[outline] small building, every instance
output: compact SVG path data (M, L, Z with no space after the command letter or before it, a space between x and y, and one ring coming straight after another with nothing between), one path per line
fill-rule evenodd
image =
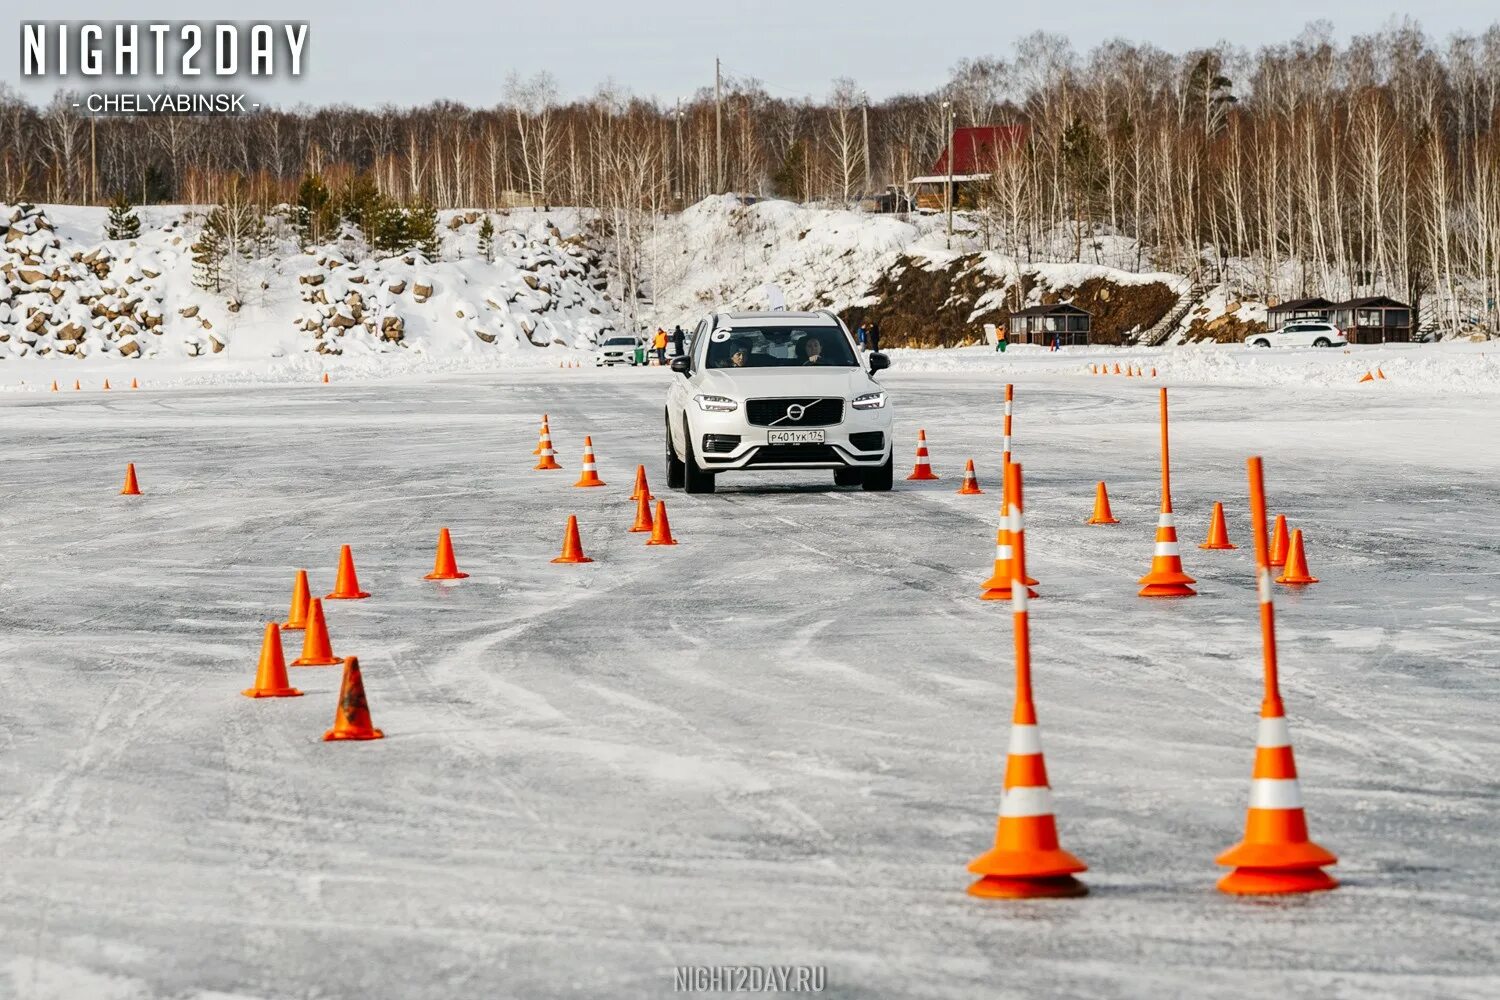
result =
M1385 296L1354 298L1338 304L1332 308L1332 322L1343 331L1350 342L1361 344L1395 342L1409 342L1412 337L1412 310L1407 304Z
M976 208L982 199L982 192L1002 158L1019 152L1024 146L1027 135L1026 127L1022 125L956 128L952 137L953 161L952 167L953 203L955 208ZM929 175L911 178L907 185L916 208L937 211L945 209L945 190L950 182L948 148L945 144Z
M1290 323L1311 320L1330 322L1336 304L1322 297L1309 297L1289 300L1267 308L1267 332L1277 331Z
M1091 326L1091 313L1070 303L1059 303L1034 306L1011 313L1007 323L1007 338L1010 343L1049 346L1055 341L1062 346L1085 346L1090 342Z

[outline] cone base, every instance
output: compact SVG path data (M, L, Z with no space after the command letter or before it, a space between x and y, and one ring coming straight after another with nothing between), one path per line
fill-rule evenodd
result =
M459 572L454 573L431 573L424 576L424 579L441 581L446 580L454 580L468 578L470 574Z
M1111 518L1091 518L1085 523L1089 525L1114 524L1120 523L1117 519Z
M1012 899L1033 898L1064 898L1081 897L1088 893L1087 885L1070 875L1042 878L1012 878L996 876L985 876L969 886L967 892L975 897Z
M1197 546L1201 549L1206 550L1232 550L1237 549L1237 546L1231 543L1212 543L1206 542Z
M557 470L562 468L557 462L542 462L533 467L534 470Z
M1320 582L1318 578L1308 576L1304 577L1289 577L1284 574L1274 580L1276 583L1284 585L1299 586L1311 584Z
M676 545L680 543L675 539L658 540L653 538L647 541L647 546L660 545Z
M590 563L595 561L591 558L583 556L576 557L560 556L550 561L555 564L560 563L570 564L573 563Z
M1337 857L1319 845L1308 840L1292 842L1241 842L1215 858L1217 864L1241 868L1274 870L1313 869L1338 863Z
M1152 583L1142 588L1138 595L1142 597L1179 597L1196 596L1197 592L1192 588L1183 584L1173 583Z
M917 470L912 472L909 476L905 477L906 481L935 481L939 479L937 475L932 473L930 470L926 471Z
M990 587L985 589L980 596L980 600L999 601L1010 601L1013 596L1013 587L1007 586L1005 587ZM1028 587L1027 592L1028 598L1035 598L1039 596L1036 591Z
M1217 886L1220 891L1236 895L1267 895L1301 893L1331 890L1338 886L1338 881L1320 869L1286 869L1241 867L1219 879Z
M303 692L295 688L288 687L273 689L246 689L241 692L244 696L252 698L293 697L303 696Z
M977 488L963 488L955 492L959 495L981 495L985 493L983 490L976 487Z
M352 600L369 598L372 595L368 592L357 591L349 593L330 593L324 596L323 600Z
M143 495L140 490L131 490L128 489L120 491L119 495L128 496Z
M628 529L629 533L649 533L654 530L654 526L650 525L643 526L639 524L637 524Z
M306 627L306 622L299 623L285 622L280 624L280 627L283 632L290 631L305 631Z
M330 728L322 737L322 741L349 741L372 740L385 738L383 731L378 729L372 729L365 731L353 731L347 730L341 731Z
M317 658L298 658L290 663L289 666L298 667L311 667L341 665L345 660L342 658L329 658L325 659Z
M598 481L596 482L578 482L572 485L575 488L581 488L602 487L608 485L602 481Z

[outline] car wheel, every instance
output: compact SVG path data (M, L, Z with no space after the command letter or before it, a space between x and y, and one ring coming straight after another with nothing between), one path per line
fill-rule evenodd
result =
M892 489L893 481L893 456L887 458L884 464L878 468L861 470L862 474L861 488L866 491L888 491Z
M1250 341L1250 347L1269 348L1270 344L1268 340L1262 339L1258 339Z
M696 460L691 437L685 428L684 489L687 494L710 494L716 491L716 477L715 473L705 471L699 467Z
M667 487L673 489L680 489L684 487L685 473L685 465L676 455L671 439L670 416L666 417L665 433L666 443L665 447Z
M845 467L834 470L834 481L836 486L849 486L862 485L864 478L864 469Z
M1324 337L1320 337L1315 340L1313 344L1314 347L1323 348L1330 347L1331 343L1329 339Z

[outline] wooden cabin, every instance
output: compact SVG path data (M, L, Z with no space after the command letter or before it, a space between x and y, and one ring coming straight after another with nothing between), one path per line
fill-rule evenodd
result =
M1336 304L1322 297L1311 297L1289 300L1267 308L1267 332L1277 332L1290 323L1312 320L1330 322Z
M1049 347L1055 340L1060 346L1084 346L1090 343L1091 327L1091 313L1070 303L1058 303L1034 306L1011 313L1007 325L1007 340L1013 344L1032 344Z
M985 186L1003 157L1017 154L1024 147L1027 135L1025 125L956 128L953 133L953 162L952 166L953 204L955 208L975 208L980 204ZM928 175L911 178L906 184L917 209L936 211L945 210L945 191L950 180L949 173L948 150L946 144Z
M1344 332L1349 342L1361 344L1396 342L1409 342L1412 338L1412 310L1407 304L1385 296L1354 298L1338 304L1332 308L1332 322Z

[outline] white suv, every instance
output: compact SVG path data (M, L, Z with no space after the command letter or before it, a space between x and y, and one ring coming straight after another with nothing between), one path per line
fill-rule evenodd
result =
M836 485L861 486L866 490L889 490L892 485L892 409L886 393L871 376L890 365L884 354L867 354L868 371L847 329L832 312L713 313L696 326L685 354L670 363L675 374L665 405L667 485L694 493L713 493L719 472L751 469L832 469Z
M631 336L614 335L604 340L595 354L594 360L595 366L609 366L619 364L635 365L635 351L642 345L638 338Z
M1247 346L1261 347L1284 346L1306 346L1319 347L1342 346L1348 344L1345 336L1333 323L1317 320L1290 321L1282 330L1252 334L1245 339Z

